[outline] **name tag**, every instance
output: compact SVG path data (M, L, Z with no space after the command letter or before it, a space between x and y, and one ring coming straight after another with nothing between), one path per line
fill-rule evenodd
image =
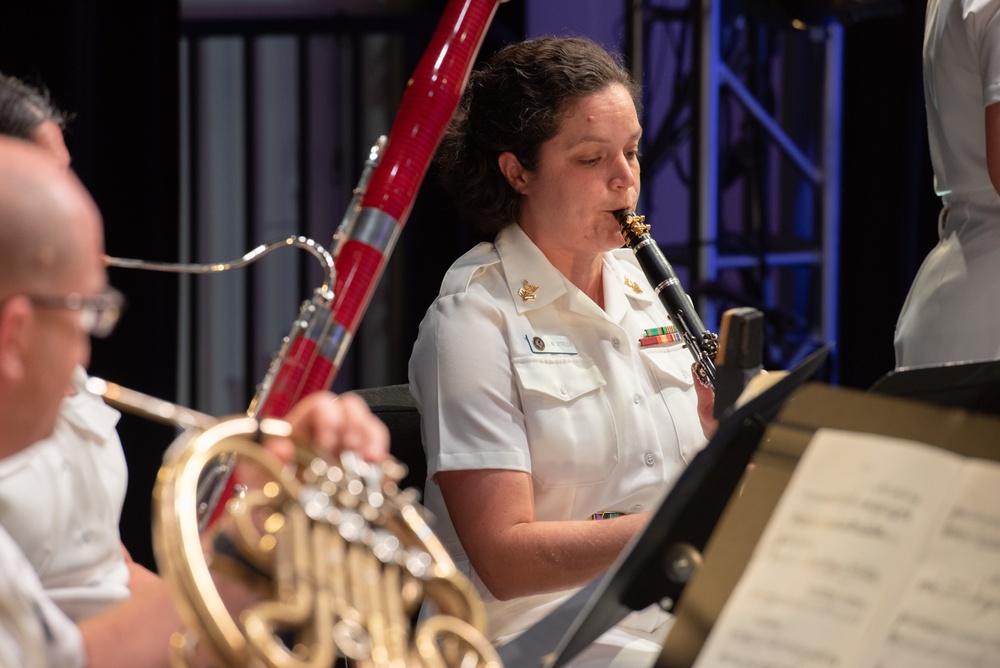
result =
M536 354L578 354L575 346L568 337L555 335L540 335L530 336L526 335L525 337L529 344L531 351Z

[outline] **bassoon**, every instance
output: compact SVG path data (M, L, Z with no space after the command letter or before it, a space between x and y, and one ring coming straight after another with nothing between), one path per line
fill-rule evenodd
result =
M336 278L332 299L318 293L302 305L300 312L253 399L248 414L258 417L281 417L299 400L312 392L330 387L334 380L391 253L412 208L416 196L437 147L458 104L476 56L500 0L450 0L428 46L409 81L383 151L359 185L360 201L356 197L344 218L348 221L334 245Z
M191 273L222 271L242 266L277 247L295 245L309 249L327 265L328 281L302 303L288 335L284 338L250 404L247 414L258 419L284 417L292 406L308 394L331 387L396 242L406 222L432 157L459 103L475 59L498 6L507 0L449 0L430 41L407 85L388 137L380 137L373 147L352 198L333 238L332 254L308 239L295 237L259 247L236 262L199 265L174 265L108 257L108 266ZM219 515L227 480L230 487L233 461L223 461L212 475L206 475L199 510L206 522Z
M387 139L381 137L374 145L355 192L333 239L334 291L319 289L303 304L248 408L247 414L258 419L284 417L291 407L304 396L331 387L395 244L407 220L431 159L458 105L476 57L498 5L507 0L450 0L407 86ZM202 480L198 511L204 527L221 515L227 495L234 487L235 457L227 456Z

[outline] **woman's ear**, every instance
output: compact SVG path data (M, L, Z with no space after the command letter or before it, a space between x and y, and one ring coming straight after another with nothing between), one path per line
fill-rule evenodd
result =
M498 164L501 172L514 190L520 194L524 194L527 183L527 170L525 170L515 155L511 152L505 151L498 156Z
M8 299L0 307L0 373L5 379L20 380L25 374L24 354L24 345L26 341L27 332L32 316L32 307L25 296L16 296Z

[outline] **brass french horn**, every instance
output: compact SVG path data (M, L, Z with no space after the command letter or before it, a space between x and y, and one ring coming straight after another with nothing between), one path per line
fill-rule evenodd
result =
M338 457L297 446L295 461L287 465L260 443L266 438L289 438L291 428L285 421L241 416L217 419L92 377L87 387L118 408L182 426L185 430L168 449L154 488L153 541L158 568L168 583L188 632L171 640L173 666L188 666L196 652L225 666L283 668L331 668L339 656L358 668L459 667L501 668L500 658L486 637L486 618L482 603L468 579L461 574L425 520L414 494L395 485L406 470L394 460L375 467L346 452ZM244 481L253 481L227 504L225 518L204 535L198 521L198 485L206 468L226 454L235 454ZM222 593L234 574L255 593L243 610L230 611ZM415 625L412 620L419 605L427 599L434 613Z

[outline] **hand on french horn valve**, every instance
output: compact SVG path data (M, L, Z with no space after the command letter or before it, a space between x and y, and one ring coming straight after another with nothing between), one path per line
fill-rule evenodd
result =
M295 404L285 417L292 429L291 439L270 438L265 445L285 463L293 461L295 447L294 442L307 445L317 452L338 455L347 452L355 453L367 462L380 463L389 458L389 432L385 424L371 412L366 402L356 394L346 393L339 396L327 391L320 391L310 394Z
M385 424L373 414L364 400L353 392L337 395L328 391L316 391L299 400L277 424L266 429L262 445L284 464L304 465L316 455L328 461L339 461L339 465L351 469L354 473L386 476L396 482L405 475L404 471L388 465L394 462L389 453L389 431ZM237 459L235 477L244 487L260 487L267 476L256 466ZM382 466L366 467L365 462Z

